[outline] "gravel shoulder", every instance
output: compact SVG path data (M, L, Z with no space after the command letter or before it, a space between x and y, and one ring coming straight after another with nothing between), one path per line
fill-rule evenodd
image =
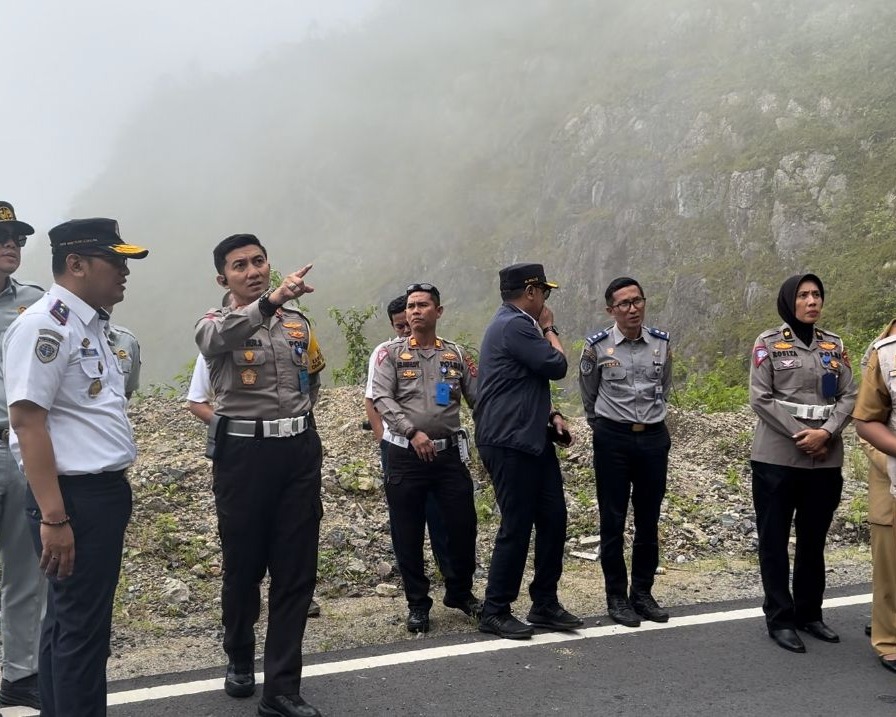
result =
M175 396L141 396L130 409L141 454L130 475L135 495L134 514L129 528L115 610L109 678L124 678L225 664L221 643L219 591L221 570L209 462L203 458L204 430ZM370 433L359 430L364 396L359 388L324 389L315 412L324 445L323 496L325 514L322 526L317 595L322 617L309 620L304 647L310 653L421 639L404 631L406 610L390 544L387 511L380 484L378 457ZM657 576L655 595L661 603L671 606L744 598L761 598L756 552L755 517L750 499L748 457L754 419L749 412L706 414L670 410L669 424L673 439L668 492L661 518L661 575ZM576 444L561 453L569 515L567 554L560 592L561 599L571 611L588 617L606 613L599 563L588 558L595 554L596 513L589 430L583 419L572 419ZM829 535L827 559L829 587L869 582L870 578L864 457L851 434L848 440L844 495ZM476 589L482 595L497 521L492 491L480 466L473 465L479 520ZM433 636L476 630L469 617L441 606L442 584L432 563ZM524 615L529 606L525 590L527 577L516 610ZM264 613L258 627L258 648L263 644Z

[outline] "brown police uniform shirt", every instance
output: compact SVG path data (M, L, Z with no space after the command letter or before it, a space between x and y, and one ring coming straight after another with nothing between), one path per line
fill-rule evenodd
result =
M887 425L893 410L891 393L881 372L877 352L872 346L866 354L867 362L864 368L862 381L852 416L858 420L879 422ZM890 493L890 481L887 473L886 456L863 441L863 447L871 462L868 478L869 492L868 521L873 524L882 525L892 525L896 514L896 500ZM879 336L878 340L888 337L896 319Z
M269 420L300 416L310 411L316 402L320 385L319 374L325 363L308 320L298 310L285 306L279 308L273 317L263 317L256 301L244 307L212 309L195 324L195 339L201 353L205 356L219 414L232 418ZM302 370L307 371L307 385L303 387L299 377Z
M405 436L413 430L423 431L432 439L446 438L460 430L460 400L462 395L471 408L475 403L477 371L471 357L465 357L460 347L452 342L438 337L434 348L420 349L413 337L395 339L381 348L376 356L373 380L373 399L375 407L394 435ZM448 385L448 405L437 405L437 386L440 382Z
M805 346L786 323L778 328L763 332L755 341L750 373L750 404L759 419L754 436L751 459L755 461L798 468L828 468L843 466L842 430L849 423L857 392L848 356L838 335L816 328L809 346ZM796 447L792 435L807 428L823 428L831 434L826 456L821 459L811 457ZM831 417L824 420L799 419L791 415L778 401L807 405L834 405ZM832 395L825 396L822 389L824 376L833 374L836 384Z

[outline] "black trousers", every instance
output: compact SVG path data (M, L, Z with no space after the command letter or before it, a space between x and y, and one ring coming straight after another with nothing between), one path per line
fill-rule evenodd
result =
M322 510L320 494L322 449L316 430L310 429L294 437L259 439L228 436L214 464L214 492L223 557L222 612L224 631L224 649L230 660L244 666L254 664L255 626L260 612L260 585L266 571L270 574L267 630L264 650L265 696L300 693L302 661L301 647L307 619L307 613L316 582L319 533Z
M426 522L432 553L442 575L446 579L453 579L453 572L448 554L448 540L444 520L439 509L434 492L429 492L426 499L425 510ZM385 440L380 440L381 463L384 474L384 481L388 471L388 449L391 444ZM395 540L390 521L390 534L394 546Z
M446 595L459 601L471 595L473 574L476 566L475 552L477 528L471 477L456 447L439 452L433 462L422 462L413 450L390 444L388 448L388 466L385 489L389 510L394 550L409 607L431 608L432 602L429 596L430 581L425 573L423 555L424 528L426 511L425 507L430 495L434 497L443 520L447 543L448 560L451 566L450 574L444 574Z
M106 662L109 657L113 601L119 577L124 535L132 510L132 493L123 471L77 476L59 476L59 485L74 537L75 559L73 575L63 580L49 578L47 608L42 628L38 678L43 717L100 717L107 714ZM42 550L40 531L40 512L29 487L25 498L33 540L39 557Z
M480 457L490 475L501 512L501 524L496 535L482 616L510 614L510 606L518 597L526 563L533 526L535 530L534 576L528 590L534 607L549 606L557 602L557 587L562 571L564 547L566 537L567 511L563 491L562 477L553 444L548 443L541 455L534 455L506 447L479 446Z
M593 456L600 522L599 531L601 541L600 558L607 596L627 596L628 578L624 556L624 530L630 500L634 522L634 536L631 564L631 592L651 592L659 560L658 525L661 504L666 491L668 457L671 441L665 423L651 424L644 431L634 432L629 425L598 418L593 437Z
M797 625L822 619L822 606L825 583L824 547L828 530L841 496L843 482L841 468L802 469L751 461L753 498L757 518L760 569L765 596L763 606L769 630L793 628ZM788 545L792 522L795 527L796 541L791 595Z

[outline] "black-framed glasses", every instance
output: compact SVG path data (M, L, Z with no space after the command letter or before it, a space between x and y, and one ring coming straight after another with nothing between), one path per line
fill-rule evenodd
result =
M420 291L429 293L433 295L438 299L440 299L440 293L436 286L430 283L411 283L406 290L406 294L409 295L415 292Z
M610 306L611 309L619 309L623 311L627 311L634 307L638 309L644 306L647 298L641 296L631 300L624 300Z

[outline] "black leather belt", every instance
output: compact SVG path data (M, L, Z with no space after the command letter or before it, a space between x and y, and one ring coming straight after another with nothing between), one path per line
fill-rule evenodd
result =
M660 430L664 425L663 421L651 424L622 422L614 421L610 419L602 417L597 417L595 422L609 428L620 431L643 432L650 432Z

